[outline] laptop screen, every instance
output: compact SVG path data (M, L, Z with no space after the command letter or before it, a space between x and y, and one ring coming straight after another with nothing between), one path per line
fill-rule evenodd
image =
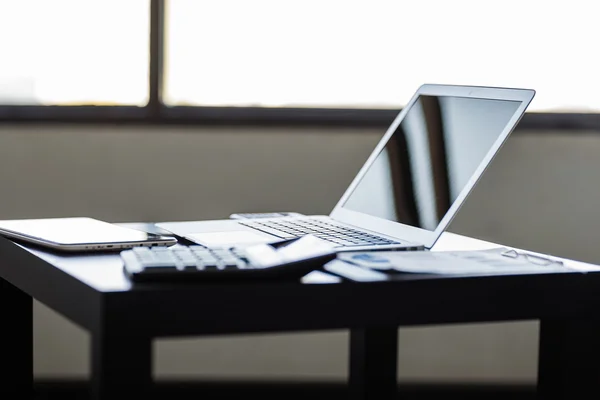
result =
M416 100L384 147L341 207L354 211L431 231L435 230L517 110L523 103L519 101L421 95Z

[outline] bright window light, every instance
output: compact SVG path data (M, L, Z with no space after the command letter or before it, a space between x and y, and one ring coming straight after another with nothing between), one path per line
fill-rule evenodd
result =
M600 111L600 60L595 51L600 31L594 2L587 0L556 2L537 0L470 1L424 0L288 0L167 0L165 102L170 105L290 107L324 107L385 108L402 106L421 83L440 83L533 88L538 92L529 110L572 112Z
M148 100L149 20L150 5L148 0L0 0L0 104L79 105L145 105Z

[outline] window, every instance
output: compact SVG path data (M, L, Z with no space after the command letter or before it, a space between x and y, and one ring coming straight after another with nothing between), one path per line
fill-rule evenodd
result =
M540 0L506 0L499 2L448 0L304 0L300 1L256 0L167 0L165 100L170 105L294 107L393 108L401 107L421 83L449 83L533 88L538 92L529 110L548 111L600 111L600 77L600 60L595 53L595 42L600 33L593 2L578 0L567 2L551 2Z
M104 0L100 1L80 0L0 0L0 104L47 105L145 105L148 101L149 13L150 9L149 0Z
M472 0L23 0L0 0L0 120L105 120L223 122L363 123L385 126L422 83L439 83L536 88L537 94L524 121L528 127L600 128L600 78L596 77L600 61L595 55L595 40L600 34L600 24L596 23L593 1L575 0L566 3L537 0L505 0L497 3Z

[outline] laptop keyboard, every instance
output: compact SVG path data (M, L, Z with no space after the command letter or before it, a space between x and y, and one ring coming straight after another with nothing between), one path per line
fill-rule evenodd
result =
M289 239L306 235L311 234L321 239L332 243L337 246L347 247L400 244L400 242L389 239L363 231L351 228L331 222L327 222L315 219L294 219L296 220L244 221L239 221L240 224L284 239Z

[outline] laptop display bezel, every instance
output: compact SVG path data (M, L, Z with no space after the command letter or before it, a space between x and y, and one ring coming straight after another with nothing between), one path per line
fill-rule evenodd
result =
M397 116L332 211L330 217L341 222L356 226L415 243L423 245L427 248L431 248L453 219L478 181L520 120L535 94L535 90L488 87L425 84L420 87L408 103ZM344 208L346 202L406 115L408 111L421 95L515 101L521 103L468 181L434 231L427 230L381 218Z

